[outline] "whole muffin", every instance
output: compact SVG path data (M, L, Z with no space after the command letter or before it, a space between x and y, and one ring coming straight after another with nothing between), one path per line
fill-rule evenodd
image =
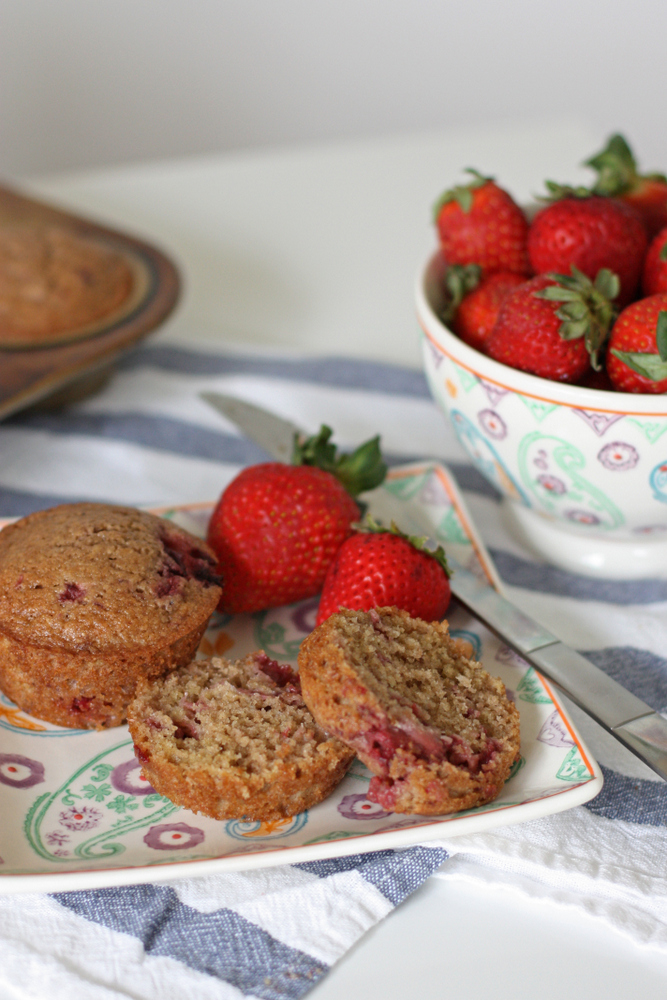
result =
M23 710L49 722L73 728L104 728L122 724L139 679L159 675L191 660L222 591L215 570L215 557L206 544L170 522L136 509L95 503L75 503L33 513L0 531L0 688Z
M346 745L323 732L311 715L301 696L299 677L289 665L279 664L260 650L234 662L219 658L196 661L161 678L141 682L128 711L129 727L144 775L156 790L178 804L216 819L244 818L257 821L271 821L294 815L321 802L342 779L355 754Z
M0 228L0 347L16 348L49 346L85 334L87 327L119 309L130 295L134 282L132 269L122 255L101 242L84 237L63 227L38 225L15 225Z
M520 750L519 715L500 680L489 675L479 663L463 656L458 643L449 636L447 622L428 623L395 608L377 608L368 612L343 610L332 615L304 640L298 656L304 700L321 726L354 749L373 774L367 797L390 812L438 815L488 803L498 795Z

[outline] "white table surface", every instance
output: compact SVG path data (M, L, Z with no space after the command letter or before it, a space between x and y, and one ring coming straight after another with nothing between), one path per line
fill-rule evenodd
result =
M139 235L163 247L179 263L186 283L181 306L157 336L160 340L212 340L252 349L355 355L418 367L421 363L411 292L417 268L435 245L429 207L443 189L460 180L462 167L471 166L493 174L523 202L543 190L543 178L574 181L587 178L576 166L604 141L582 123L564 121L531 126L496 127L465 132L404 136L353 144L220 155L13 182L30 192ZM318 1000L437 998L516 1000L637 996L650 1000L667 997L667 953L639 947L597 919L565 906L533 900L502 890L435 876L370 934L308 995Z

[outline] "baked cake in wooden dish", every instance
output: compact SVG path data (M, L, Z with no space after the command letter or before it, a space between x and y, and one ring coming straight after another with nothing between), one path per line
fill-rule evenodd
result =
M69 392L75 397L98 383L101 372L110 371L117 357L165 320L177 301L180 283L174 264L158 249L129 235L34 200L9 189L0 186L0 419L36 402Z

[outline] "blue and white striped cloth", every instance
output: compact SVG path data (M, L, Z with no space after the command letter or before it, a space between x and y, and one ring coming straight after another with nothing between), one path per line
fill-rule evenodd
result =
M48 895L0 896L0 987L16 998L39 996L47 982L49 997L116 998L267 998L300 998L371 927L437 870L441 877L486 882L583 908L640 941L667 948L667 785L573 708L576 721L605 771L604 791L587 806L527 824L396 852L385 851L336 860L163 883ZM104 391L66 410L18 414L0 426L0 515L22 514L60 502L87 499L142 505L162 505L215 499L241 466L267 457L198 399L203 389L233 393L272 409L310 430L330 423L341 446L352 446L380 431L389 462L440 456L455 473L509 592L530 613L657 709L667 708L667 581L591 581L537 562L504 532L498 496L470 465L433 403L420 372L358 360L228 352L210 344L174 344L161 335L126 358Z

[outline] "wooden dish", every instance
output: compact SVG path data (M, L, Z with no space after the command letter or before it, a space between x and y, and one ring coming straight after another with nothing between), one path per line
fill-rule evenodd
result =
M27 197L0 185L0 225L56 225L103 244L125 257L133 275L133 287L127 301L118 309L94 323L57 338L58 342L48 347L9 348L0 350L0 419L39 402L62 405L98 387L119 356L157 327L174 308L180 291L179 275L173 263L159 250L135 238Z

